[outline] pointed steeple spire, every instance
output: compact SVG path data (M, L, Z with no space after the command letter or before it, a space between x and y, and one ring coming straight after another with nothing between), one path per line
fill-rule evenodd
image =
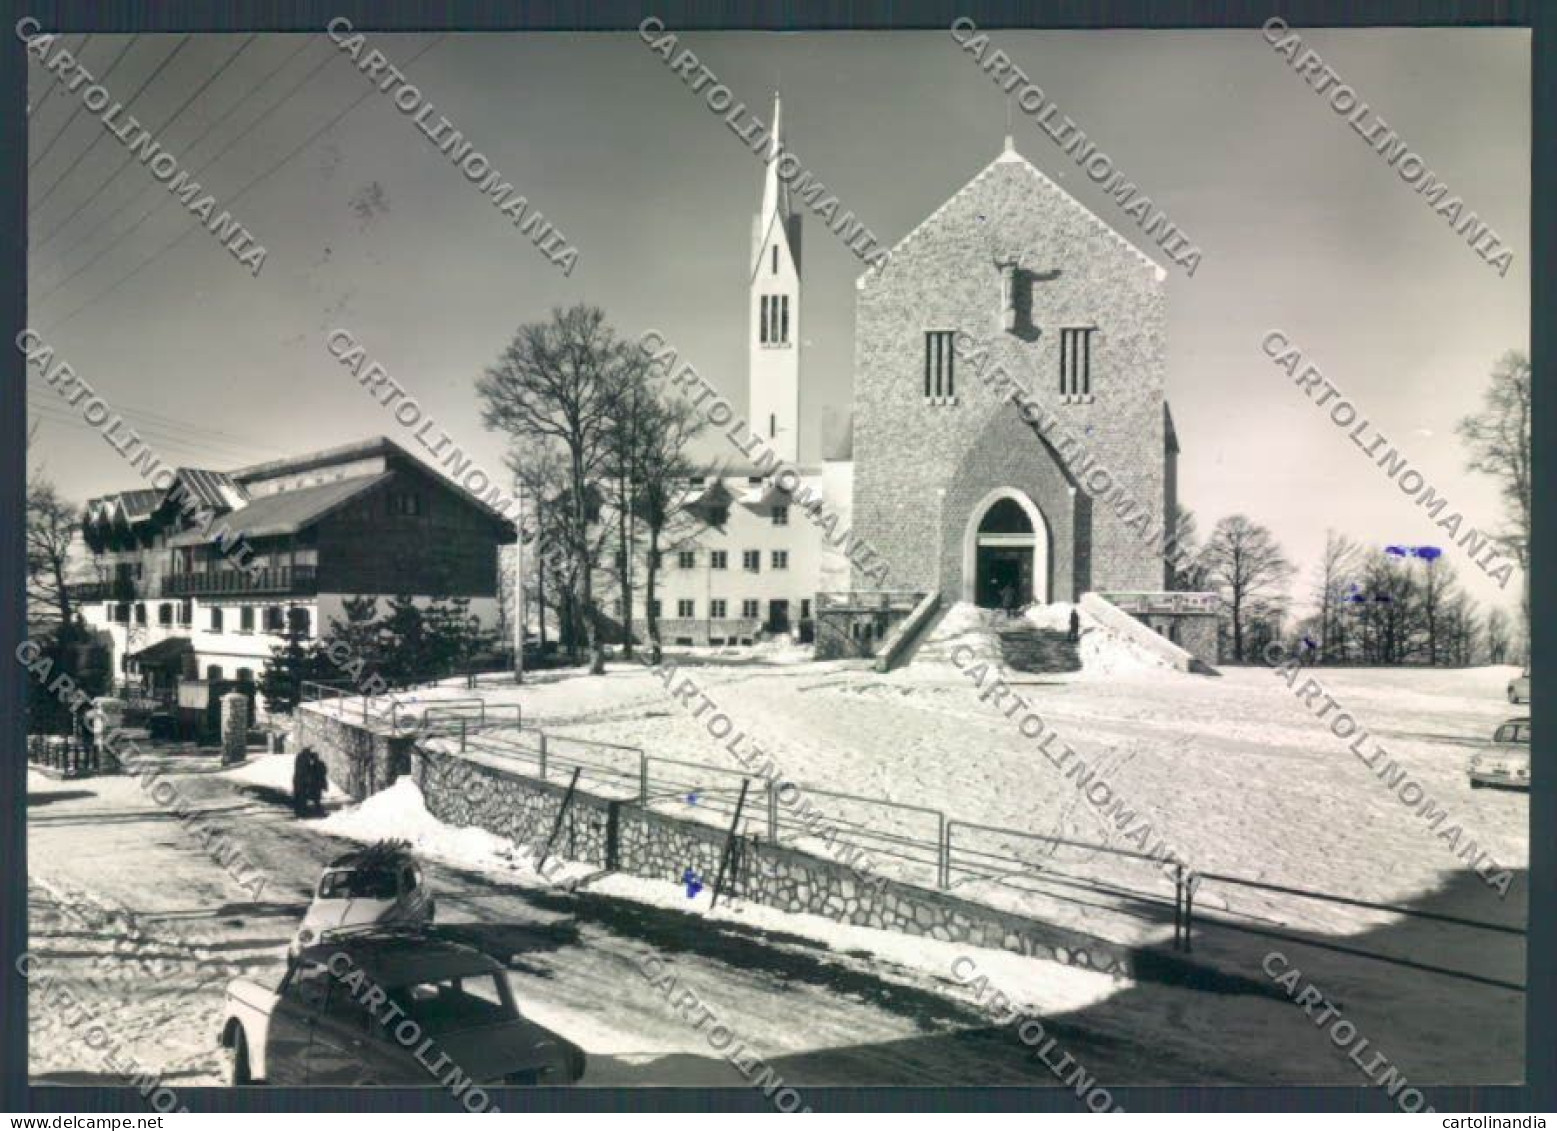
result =
M781 96L775 90L773 118L765 174L761 213L763 231L768 230L776 214L781 221L787 221L790 211L790 204L787 185L778 175L777 166L782 153L781 130Z

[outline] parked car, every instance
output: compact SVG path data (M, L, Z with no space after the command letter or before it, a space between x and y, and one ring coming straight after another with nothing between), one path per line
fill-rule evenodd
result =
M345 928L359 928L379 924L429 924L435 919L435 900L406 841L389 840L336 858L326 867L318 883L313 900L290 947L289 954L295 957L302 948L317 942L329 932Z
M1530 752L1530 720L1527 716L1507 720L1498 727L1489 745L1475 754L1471 759L1468 770L1472 789L1485 785L1502 786L1529 790L1530 784L1531 761Z
M476 948L437 936L435 928L377 928L347 933L301 950L273 991L241 977L228 984L220 1033L230 1084L433 1086L456 1073L480 1086L572 1084L584 1074L585 1054L577 1045L521 1015L501 964ZM408 1048L406 1019L417 1025Z
M1510 680L1507 689L1507 695L1510 702L1517 704L1530 702L1530 669L1527 665L1520 675Z

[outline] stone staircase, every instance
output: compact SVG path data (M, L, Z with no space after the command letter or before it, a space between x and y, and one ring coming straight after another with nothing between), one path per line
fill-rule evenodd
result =
M1040 628L1023 618L1016 618L1008 621L1002 620L995 625L1006 665L1013 670L1030 673L1059 673L1080 671L1082 667L1077 644L1068 641L1066 632Z

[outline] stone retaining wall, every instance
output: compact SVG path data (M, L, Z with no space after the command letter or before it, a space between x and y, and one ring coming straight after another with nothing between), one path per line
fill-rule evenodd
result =
M325 761L330 781L359 801L393 783L400 774L409 770L414 741L413 736L397 737L375 732L310 704L301 704L293 714L290 749L295 752L310 745Z
M821 915L842 922L1020 953L1123 976L1134 973L1136 953L1132 948L905 883L867 877L834 860L749 838L740 840L723 895L789 911ZM635 875L677 883L688 867L711 887L725 840L725 830L581 792L575 796L552 851L558 856ZM566 780L538 780L476 753L459 754L423 745L416 748L412 771L434 816L451 825L480 827L538 851L553 831L566 789Z

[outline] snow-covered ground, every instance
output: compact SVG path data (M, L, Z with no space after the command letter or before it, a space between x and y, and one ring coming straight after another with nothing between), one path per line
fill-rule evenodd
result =
M1310 672L1406 769L1458 826L1516 879L1502 899L1265 667L1222 667L1220 677L1174 672L1084 617L1080 673L1004 675L1077 752L1196 869L1314 892L1523 927L1527 895L1528 795L1470 788L1464 764L1501 720L1529 710L1506 703L1505 685L1516 669L1318 669ZM803 649L670 658L791 777L804 785L933 808L954 820L1133 850L1065 778L950 659L958 647L965 667L999 660L989 614L959 605L950 609L909 666L883 676L861 661L803 663ZM1005 884L954 874L956 893L1127 942L1162 942L1171 936L1171 885L1156 869L1095 850L1038 844L957 827L953 844L1014 854L1031 871ZM1287 894L1207 881L1196 896L1198 914L1522 984L1524 939ZM518 687L488 686L482 695L523 703L526 723L562 735L638 747L654 757L677 758L740 770L741 764L655 676L636 664L616 663L604 677L549 671ZM1311 968L1341 992L1371 1003L1382 1025L1412 1012L1401 994L1431 995L1467 1020L1513 1031L1524 997L1515 991L1407 971L1397 964L1316 952ZM1200 921L1196 956L1259 976L1258 961L1281 941ZM818 794L815 804L840 820L876 819L898 832L910 821ZM1076 882L1102 882L1165 901L1156 910ZM1032 613L1044 627L1061 627L1069 609ZM912 835L933 840L933 817ZM890 859L882 870L912 871Z
M1184 675L1090 624L1081 641L1084 670L1065 674L1004 673L1008 683L1090 764L1105 768L1115 793L1141 812L1194 868L1359 899L1411 903L1465 884L1470 869L1265 667L1224 667L1218 677ZM1127 848L1114 825L1099 818L1066 779L950 659L955 649L967 645L965 668L999 661L988 612L955 605L909 666L882 676L860 661L796 664L801 649L726 657L669 657L794 780L805 785L940 810L950 819ZM1490 918L1522 922L1528 840L1526 794L1470 789L1464 763L1502 719L1529 711L1505 702L1509 666L1472 669L1320 669L1312 673L1494 859L1518 875L1506 901L1476 879L1464 896ZM533 675L523 688L485 686L480 693L495 702L523 702L526 724L554 734L613 743L740 772L743 766L658 677L635 664L616 663L600 678L569 671ZM1378 920L1284 897L1246 893L1240 906L1318 931L1348 933ZM1104 867L1100 854L1059 849L1051 862ZM1135 878L1171 896L1171 886L1143 865ZM1232 897L1207 884L1201 897L1209 909ZM1042 863L1049 853L1011 841L1006 846ZM1068 609L1034 616L1060 628ZM423 698L470 693L461 688L419 691ZM964 895L994 886L964 882Z
M643 976L642 960L653 953L788 1081L807 1083L1050 1083L1049 1071L1006 1029L995 1028L950 967L965 952L980 972L1059 1034L1062 1047L1107 1082L1350 1080L1353 1069L1286 1004L1244 995L1225 997L1119 980L1004 953L973 951L734 902L710 914L706 889L692 900L679 886L614 876L589 882L574 896L547 890L493 838L431 822L409 782L323 820L295 820L276 782L286 780L286 757L262 757L237 771L223 770L212 755L163 757L163 770L202 812L227 820L271 880L259 899L239 887L200 845L124 777L64 782L29 773L30 948L37 964L29 998L29 1063L32 1079L76 1083L120 1083L119 1070L83 1038L87 1026L50 1004L52 992L67 990L102 1027L118 1065L131 1059L172 1087L217 1083L220 1059L215 1043L225 982L239 975L272 986L280 979L284 949L323 862L342 851L338 833L416 838L443 921L479 932L497 954L510 954L510 978L524 1012L580 1043L590 1056L584 1084L741 1084L741 1079Z
M347 840L406 835L432 863L441 917L478 923L532 948L513 976L527 1011L586 1045L598 1082L728 1081L729 1070L672 1017L635 970L642 953L668 954L710 1005L742 1018L766 1055L788 1058L796 1079L1018 1081L1022 1070L962 1038L979 1017L946 1003L971 1001L949 976L946 945L735 902L712 913L680 886L618 875L590 879L577 897L548 891L523 851L480 830L452 829L432 820L409 781L356 807L332 794L328 819L295 822L286 806L291 758L262 756L233 771L202 758L168 757L169 771L209 817L232 825L273 881L256 901L128 777L59 782L28 773L32 947L72 986L180 1081L210 1082L217 1065L212 1033L224 980L238 974L271 978L321 865ZM1524 925L1527 795L1467 788L1465 758L1513 708L1502 697L1511 670L1317 670L1317 678L1499 862L1519 875L1501 902L1265 668L1224 668L1221 677L1184 676L1088 631L1081 673L1007 676L1050 725L1113 783L1196 868L1343 896ZM825 788L931 807L957 820L1119 847L1119 838L951 660L952 653L999 664L987 613L951 609L911 667L882 676L861 661L807 663L805 650L778 646L671 658L830 815L856 815ZM1358 1081L1356 1068L1290 1003L1109 979L1012 955L984 951L976 961L1003 990L1043 1017L1074 1023L1088 1066L1113 1080ZM1413 1080L1516 1081L1523 1061L1523 994L1385 962L1203 923L1195 956L1260 980L1259 959L1278 948ZM572 671L535 673L519 688L490 679L479 691L495 702L522 703L527 726L740 771L742 765L640 664L614 663L603 678ZM1523 981L1523 939L1208 882L1196 909L1237 916L1246 926L1509 981ZM1039 870L1001 885L954 875L957 893L1127 941L1153 942L1169 935L1171 908L1149 916L1101 889L1066 889L1066 876L1106 877L1117 864L1102 850L1033 852L1007 837ZM105 1079L106 1071L33 993L30 1062L35 1077ZM156 954L174 961L171 978L152 982L135 965ZM1159 875L1138 869L1125 887L1171 895ZM415 692L420 704L471 695L463 685ZM978 844L959 826L954 843Z

